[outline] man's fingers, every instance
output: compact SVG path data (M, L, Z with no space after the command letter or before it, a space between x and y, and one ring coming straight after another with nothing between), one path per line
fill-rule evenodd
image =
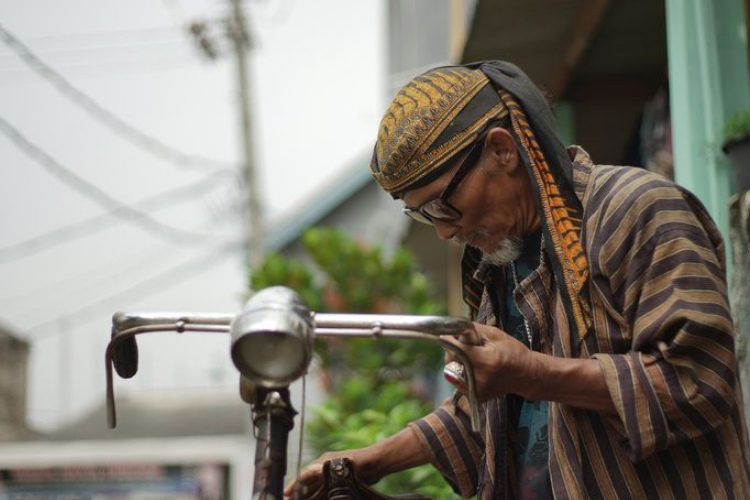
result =
M446 365L450 363L451 362L456 360L455 355L451 350L446 349L444 352L444 365Z
M445 335L440 338L450 344L452 348L445 346L443 346L445 354L444 355L444 364L446 367L447 371L444 370L444 375L450 382L455 384L457 377L451 377L450 371L461 371L453 369L457 364L461 364L461 358L456 355L455 349L465 352L471 348L472 346L465 344L453 336Z
M307 494L303 498L316 490L322 482L322 463L313 463L301 469L299 476L294 480L288 483L284 491L284 497L289 499L294 497L295 490L298 484L305 488Z
M444 341L448 342L454 345L461 345L460 341L458 340L457 336L451 335L440 335L440 339Z
M444 361L447 364L453 361L460 361L460 358L455 353L456 349L468 354L475 349L481 348L483 346L466 344L459 339L451 335L441 335L439 339L451 345L449 347L444 345L443 348L445 352Z

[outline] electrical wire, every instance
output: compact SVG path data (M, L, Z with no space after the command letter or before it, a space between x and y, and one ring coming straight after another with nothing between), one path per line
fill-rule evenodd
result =
M26 340L37 340L58 333L57 329L49 330L50 327L58 325L60 321L67 321L80 326L97 318L103 310L111 311L120 303L136 298L141 299L156 294L225 261L218 257L223 254L240 250L244 246L240 240L219 245L195 258L179 264L166 271L118 292L107 296L67 313L40 323L28 329L30 333L26 336Z
M123 120L75 87L62 76L38 57L16 37L0 24L0 37L6 45L36 72L42 77L53 85L63 94L101 123L132 143L158 157L168 161L181 168L202 169L237 168L237 164L186 154L146 134Z
M153 247L109 261L104 264L57 281L44 287L13 296L0 298L5 317L17 322L21 317L32 315L36 317L51 307L58 310L68 307L64 304L75 304L87 301L93 296L101 296L112 289L112 283L131 282L138 276L150 275L156 270L174 262L175 251L173 247ZM12 310L10 304L21 302L21 305Z
M103 77L114 78L124 75L129 75L191 69L204 66L206 62L201 62L194 59L184 58L159 57L147 60L141 59L113 61L88 62L64 64L60 66L69 69L69 74L74 74L79 79ZM31 83L30 75L24 71L12 69L0 69L0 87ZM207 169L209 171L227 171L231 169Z
M10 296L0 297L1 308L6 318L25 315L52 305L59 306L61 295L67 300L74 299L78 295L85 292L89 296L96 296L100 294L94 288L104 284L110 285L125 277L133 279L137 272L148 272L149 266L161 266L167 257L174 258L174 251L172 247L161 246L157 248L151 247L123 257L109 260L103 264L74 275L58 280L43 287ZM34 304L30 308L19 310L10 310L13 303L30 302Z
M163 63L176 62L186 65L197 65L201 64L193 58L186 57L184 54L162 54L152 51L148 51L147 57L137 54L133 57L125 58L92 60L69 62L56 64L56 67L77 71L94 68L108 68L115 69L120 66L126 65L138 67L139 65L144 66L148 63ZM0 73L4 78L7 76L21 76L26 77L28 81L32 81L32 76L28 72L28 65L18 66L0 67Z
M185 40L181 38L176 38L172 39L147 41L139 41L127 43L90 45L83 47L56 47L49 49L34 52L37 57L56 54L61 55L78 52L86 52L88 56L92 52L109 51L113 49L136 49L134 50L146 49L150 51L161 48L168 48L166 49L177 48L184 49ZM0 54L0 58L7 57L17 57L16 53L10 53L6 54Z
M165 240L182 244L195 244L202 245L215 236L196 233L171 226L152 218L149 214L136 209L112 197L97 186L85 180L60 163L43 150L31 142L14 127L0 116L0 132L7 136L15 145L53 175L81 194L95 202L113 215L133 223Z
M42 59L46 58L47 64L54 67L57 72L64 70L66 75L78 79L94 76L116 77L120 75L184 68L206 67L206 61L195 57L182 27L169 27L124 31L81 33L54 36L26 37L25 42L35 41L35 55ZM39 75L29 72L29 64L18 60L18 55L3 46L0 50L0 86L6 86L30 81ZM75 61L68 60L68 55L74 58L84 54L86 59ZM49 59L56 56L65 57L65 62ZM93 54L101 54L101 57L91 57ZM116 57L111 51L117 51ZM107 57L110 53L115 57ZM12 63L9 58L15 59Z
M295 4L295 0L281 0L276 3L281 5L276 10L270 17L270 26L282 26L286 24L291 18L296 6Z
M62 226L5 247L0 247L0 264L24 259L66 243L112 228L114 224L125 221L123 219L111 221L117 217L116 211L121 209L117 207L87 219ZM139 210L145 210L156 211L190 201L195 201L195 197L207 191L213 190L219 183L226 182L227 177L237 177L230 172L219 171L210 174L189 185L161 192L134 203L133 207Z
M136 36L140 38L156 35L174 34L174 27L170 25L162 25L145 28L106 30L89 31L85 32L63 33L51 35L40 35L25 37L26 41L42 42L46 42L52 45L58 45L65 40L88 38L100 39L104 38Z
M75 48L71 49L59 48L54 50L56 56L54 66L57 71L65 71L68 76L80 74L81 70L89 70L97 68L115 70L121 67L136 68L159 63L175 65L174 64L200 66L206 64L196 59L184 46L184 41L179 41L179 44L172 42L146 42L135 44L116 46L103 46L81 49ZM38 81L38 75L29 71L30 63L18 62L16 54L0 54L0 73L3 79L3 84L12 83L8 77L22 78L26 81ZM110 49L118 50L113 53ZM13 56L13 60L6 59Z
M162 0L162 3L169 12L175 26L179 26L184 24L185 14L184 8L179 0Z
M74 303L84 301L93 296L100 296L115 283L120 282L124 279L133 281L135 276L140 276L151 273L151 269L162 267L166 258L174 259L175 249L170 246L153 247L112 260L96 267L87 269L82 272L56 281L43 287L10 296L0 297L0 309L3 310L6 318L13 317L16 322L17 317L32 314L38 316L40 311L48 310L49 306L60 308L62 302ZM215 220L212 215L200 226L215 225ZM20 303L22 308L10 311L12 303ZM33 305L24 309L23 303L30 301ZM107 287L100 292L96 289L103 285ZM76 297L80 297L85 294L80 300Z

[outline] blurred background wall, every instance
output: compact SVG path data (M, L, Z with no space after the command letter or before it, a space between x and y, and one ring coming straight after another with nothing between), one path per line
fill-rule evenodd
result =
M237 375L228 358L228 338L156 335L141 342L141 370L133 380L117 382L121 429L105 430L103 357L111 314L118 310L238 311L247 294L246 267L252 235L243 180L249 165L253 168L262 223L262 250L296 255L305 228L331 224L388 250L402 243L413 249L453 314L462 314L456 273L460 250L436 241L430 228L409 224L397 205L371 181L366 167L382 110L401 84L425 69L440 64L498 58L517 63L554 98L561 136L588 149L596 162L638 165L675 178L697 193L728 234L727 206L733 188L726 161L717 151L721 124L731 112L748 107L746 3L740 0L566 0L561 2L494 0L283 1L243 2L245 80L238 78L237 41L227 29L237 17L237 3L184 0L123 3L79 0L57 4L38 1L0 4L0 155L0 320L0 498L41 483L59 487L64 476L86 485L122 477L124 490L143 483L198 498L200 482L221 483L220 497L248 496L252 447L247 410L237 399ZM318 401L322 390L311 376L309 403ZM253 126L242 126L243 107Z

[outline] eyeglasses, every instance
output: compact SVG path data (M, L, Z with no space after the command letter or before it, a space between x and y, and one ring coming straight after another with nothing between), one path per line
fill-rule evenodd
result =
M449 222L454 222L458 220L462 217L462 213L448 202L449 198L468 173L477 163L483 151L485 142L486 132L484 132L475 142L450 181L438 197L424 203L420 206L415 208L405 207L402 209L403 213L418 222L430 225L434 225L434 221Z

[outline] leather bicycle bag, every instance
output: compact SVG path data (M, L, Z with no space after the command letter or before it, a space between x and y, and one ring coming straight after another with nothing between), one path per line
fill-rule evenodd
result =
M323 467L324 483L320 490L310 497L310 500L430 500L429 497L418 494L407 494L391 496L380 493L370 487L359 479L353 464L348 458L339 458L325 462Z

